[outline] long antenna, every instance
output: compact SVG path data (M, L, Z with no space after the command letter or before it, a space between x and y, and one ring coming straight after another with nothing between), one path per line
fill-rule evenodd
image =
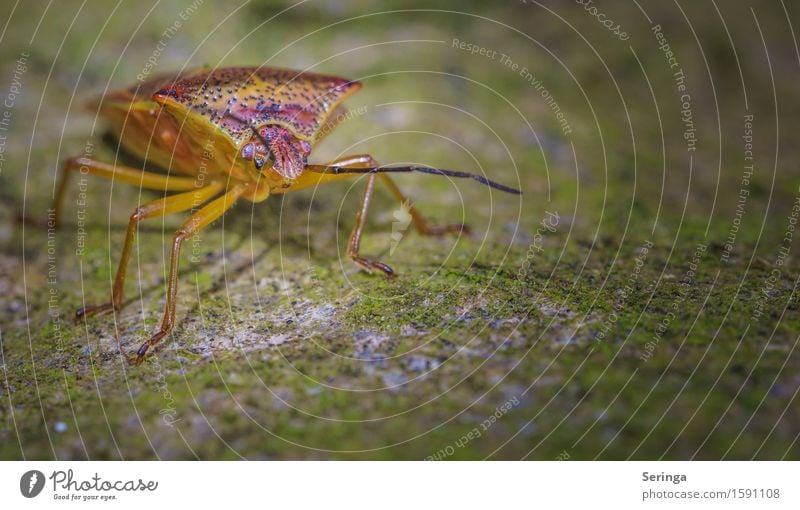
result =
M498 183L480 175L472 174L467 172L450 170L421 166L404 166L382 167L355 168L334 166L318 165L308 165L305 170L317 173L342 174L359 174L382 173L399 173L418 172L437 175L460 178L469 178L495 189L512 194L520 195L522 192L515 188Z
M512 194L521 195L521 191L515 188L498 183L479 175L461 171L448 170L422 166L406 166L384 167L354 168L320 165L307 165L305 169L316 173L345 174L390 173L400 173L417 172L459 178L470 178L487 186ZM229 116L240 123L246 124L265 146L269 150L269 144L255 127L252 121L248 121L226 108L222 118ZM268 156L268 161L272 156L271 151Z

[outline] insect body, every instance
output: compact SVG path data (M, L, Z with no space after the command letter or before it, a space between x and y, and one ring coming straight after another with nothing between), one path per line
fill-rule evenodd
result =
M375 181L378 177L399 201L409 203L387 174L394 172L416 172L470 178L500 190L519 194L518 190L498 184L483 177L462 172L416 166L382 167L369 155L348 156L325 164L308 164L307 159L314 145L342 118L340 103L362 87L360 83L336 77L281 69L239 67L189 71L178 77L159 77L139 86L110 93L100 100L100 111L123 147L141 159L168 170L164 174L110 164L83 157L68 159L55 198L56 221L70 175L77 170L151 189L176 193L140 205L131 215L110 302L80 309L76 313L77 319L121 308L126 272L139 222L146 219L190 210L194 212L174 234L164 314L159 331L139 348L132 360L139 365L151 346L155 345L173 329L175 320L179 257L182 244L241 200L261 202L270 195L294 191L361 174L368 174L366 187L348 245L348 255L364 270L394 276L393 270L384 263L362 257L359 252L360 239ZM426 236L465 231L464 225L430 226L411 205L409 212L417 230Z

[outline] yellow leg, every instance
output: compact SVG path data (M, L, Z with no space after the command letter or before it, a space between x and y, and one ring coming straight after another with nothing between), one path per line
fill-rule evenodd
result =
M190 217L174 235L167 286L167 294L165 308L160 330L139 348L136 355L131 361L137 365L141 363L149 348L155 345L174 328L175 321L178 278L181 247L184 241L190 238L203 228L224 214L229 208L233 206L240 197L248 191L248 184L239 183L232 186L227 193L210 202Z
M56 192L53 203L54 214L53 218L54 224L58 226L63 200L71 175L76 172L84 174L90 174L131 184L150 189L166 191L186 191L198 188L198 180L191 177L175 177L145 171L129 167L109 164L83 157L69 158L65 163ZM199 181L202 186L204 181Z
M372 260L361 257L359 253L360 247L360 241L371 196L374 188L375 174L370 174L367 183L359 210L356 219L356 223L351 234L348 244L348 256L360 267L370 273L377 269L381 271L388 277L393 277L394 273L393 269L384 263L376 260Z
M396 199L402 204L406 204L413 223L417 231L422 235L439 236L449 233L458 233L463 231L467 235L470 231L469 226L462 224L452 224L441 226L431 226L404 195L388 174L379 174L383 182Z
M463 232L468 233L468 227L461 224L448 225L439 227L430 225L403 194L391 178L386 174L369 174L365 190L357 216L355 225L348 243L348 256L360 267L371 273L376 269L381 271L387 276L391 277L395 274L391 267L382 262L368 259L361 257L359 253L360 247L360 240L362 235L370 200L374 189L375 178L379 176L392 194L399 202L405 205L415 227L420 234L438 236L453 232ZM369 155L356 155L340 158L325 165L347 168L372 168L380 166L378 162Z
M80 320L90 315L107 312L112 309L119 310L123 303L124 286L128 264L139 222L145 218L160 217L170 214L189 210L200 206L222 191L224 187L223 183L213 182L208 185L194 190L151 201L137 208L130 217L121 258L117 270L113 286L111 301L100 305L84 307L76 311L76 319Z

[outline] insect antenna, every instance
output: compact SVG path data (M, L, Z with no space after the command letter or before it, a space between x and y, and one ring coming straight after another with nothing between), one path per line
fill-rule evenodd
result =
M317 173L340 174L394 173L402 173L417 172L459 178L468 178L495 189L511 194L522 195L521 190L495 182L483 176L461 171L456 171L416 165L406 166L382 167L356 168L320 165L308 165L305 170ZM230 117L239 122L248 126L259 140L268 148L269 144L255 127L254 119L248 121L227 108L221 117ZM271 151L268 156L268 161L272 160Z
M380 167L359 168L319 165L308 165L306 170L317 173L340 174L359 174L382 173L401 173L418 172L436 175L460 178L468 178L490 187L507 193L521 195L521 190L495 182L483 176L461 171L456 171L416 165L408 166Z

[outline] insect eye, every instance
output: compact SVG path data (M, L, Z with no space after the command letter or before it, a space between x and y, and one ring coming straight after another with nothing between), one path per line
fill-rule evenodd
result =
M273 155L270 151L266 150L260 145L256 146L256 151L254 155L254 162L257 169L260 170L268 163L274 161Z
M248 160L252 160L254 155L255 149L253 143L247 143L242 147L241 154L244 159Z

